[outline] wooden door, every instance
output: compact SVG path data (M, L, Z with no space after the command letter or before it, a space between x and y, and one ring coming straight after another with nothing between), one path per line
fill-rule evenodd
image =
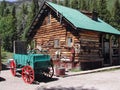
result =
M103 38L103 54L104 60L103 64L106 65L110 65L111 63L110 59L111 61L110 56L110 38L108 34L106 34Z

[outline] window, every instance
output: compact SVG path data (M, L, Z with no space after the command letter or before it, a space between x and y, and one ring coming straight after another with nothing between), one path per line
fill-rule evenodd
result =
M67 45L68 47L72 47L72 45L73 41L71 37L68 37L67 40Z
M55 39L54 42L54 46L55 48L60 47L59 39Z

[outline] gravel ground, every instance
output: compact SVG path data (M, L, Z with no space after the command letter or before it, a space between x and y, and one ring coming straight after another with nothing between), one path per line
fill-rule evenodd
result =
M73 76L63 78L59 77L52 77L54 78L50 80L46 80L42 79L41 80L37 79L39 82L40 83L35 82L34 84L28 85L30 84L25 84L22 79L19 75L16 77L14 77L12 76L10 71L8 70L3 70L0 75L0 90L120 90L120 70L111 71L95 73L87 74L83 75Z

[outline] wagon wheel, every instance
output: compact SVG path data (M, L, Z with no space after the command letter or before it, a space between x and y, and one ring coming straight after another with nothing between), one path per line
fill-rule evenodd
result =
M43 70L43 75L44 75L49 78L53 78L51 77L55 74L54 73L53 65L50 65L44 72Z
M34 70L29 66L24 66L22 69L22 77L25 83L31 84L34 80Z
M10 61L10 70L13 76L17 75L16 74L16 65L14 60Z

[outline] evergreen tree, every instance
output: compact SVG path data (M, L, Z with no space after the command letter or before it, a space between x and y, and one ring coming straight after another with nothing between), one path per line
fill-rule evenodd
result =
M62 3L64 2L60 0L59 3L59 5L65 5Z
M38 0L32 0L32 5L31 6L33 14L32 14L34 18L36 16L39 10L39 5Z
M3 16L4 16L4 13L7 6L7 4L5 0L4 0L1 2L0 9L0 15Z
M116 0L114 7L114 17L113 15L114 19L114 26L120 30L120 4L119 0Z
M69 2L71 0L64 0L64 6L70 7Z
M4 11L4 16L6 16L10 14L10 12L9 8L6 8Z
M92 3L92 7L91 5L92 9L90 10L96 10L98 13L98 5L97 0L93 0Z
M107 4L106 0L100 0L99 3L99 16L100 18L108 23L111 21L109 21L110 19L110 13L107 9Z
M27 5L26 6L23 2L22 8L22 12L20 12L24 15L27 15L28 14Z
M14 5L12 8L12 16L15 17L16 17L16 7Z
M16 11L16 7L14 6L13 5L11 14L13 18L12 25L13 23L13 28L12 32L13 34L12 39L12 43L13 41L18 39L17 32L17 24Z
M83 10L87 10L86 0L82 0L81 10L82 9Z
M36 16L39 10L39 5L38 0L33 0L35 4L35 12Z
M24 32L22 34L22 40L26 40L26 34L28 30L33 19L38 12L36 9L35 3L34 0L33 0L30 6L27 16L26 21L27 19L26 24L24 30ZM21 27L21 29L22 29L22 28Z
M52 0L53 3L57 3L57 0Z
M71 7L75 9L79 9L79 8L78 5L79 7L78 3L79 5L78 0L72 0L71 3Z
M107 4L106 0L100 0L99 3L99 15L102 20L107 21L106 19L108 18L106 16L108 12L107 8Z
M78 0L78 9L81 10L82 8L82 0Z
M14 32L14 27L15 25L13 16L9 14L10 15L5 16L7 17L2 17L0 20L0 31L3 44L2 42L2 44L3 48L7 51L11 51L12 53L13 49L13 45L14 37L13 39L14 35L15 31Z

